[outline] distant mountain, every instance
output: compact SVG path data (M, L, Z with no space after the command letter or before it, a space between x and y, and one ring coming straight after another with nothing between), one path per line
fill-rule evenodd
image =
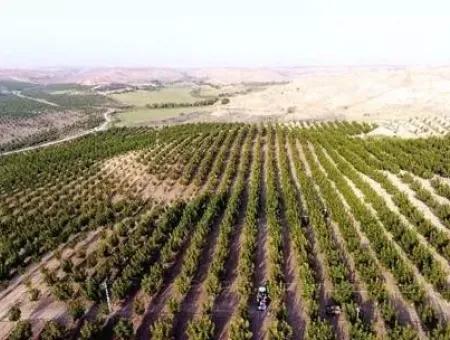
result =
M173 68L152 68L103 67L105 68L57 68L35 69L0 69L0 79L4 79L46 84L51 83L74 83L88 85L99 85L115 83L132 84L147 84L157 82L165 83L182 82L206 82L216 84L225 84L246 82L250 83L273 82L282 82L290 80L294 77L305 73L318 72L323 72L323 68L315 67L277 68L193 68L189 69ZM336 68L327 68L327 72Z

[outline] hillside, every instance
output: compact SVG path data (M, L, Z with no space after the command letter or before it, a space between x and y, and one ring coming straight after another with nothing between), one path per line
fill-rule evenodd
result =
M376 123L382 128L376 133L401 137L426 136L445 133L450 127L450 67L379 66L263 68L196 68L188 69L166 68L129 68L125 67L74 69L12 70L0 70L0 93L3 86L7 90L0 99L0 119L6 120L2 139L10 141L15 140L24 145L33 144L25 139L40 141L34 135L39 132L59 131L59 135L67 135L63 130L71 130L70 126L94 127L102 122L101 112L111 109L117 111L115 118L117 126L141 126L198 122L269 122L354 120ZM18 106L27 115L20 125L10 121L11 112L4 118L4 110L15 112ZM31 118L31 114L36 111L41 113L40 120ZM15 134L11 136L11 129L14 125L19 127Z
M450 182L449 135L410 139L369 137L375 126L365 123L331 122L281 124L203 123L154 128L147 127L111 129L55 146L0 158L0 323L0 338L7 338L9 333L20 334L30 327L35 338L57 331L61 337L88 339L130 338L132 333L139 339L242 339L267 337L279 339L376 339L449 338ZM266 283L270 298L267 312L258 311L255 300L257 287ZM106 305L105 282L111 302L111 309ZM18 308L22 322L11 321Z

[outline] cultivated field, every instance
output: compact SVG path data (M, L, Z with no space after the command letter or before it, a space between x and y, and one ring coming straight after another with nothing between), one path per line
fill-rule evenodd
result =
M118 127L131 127L151 125L156 125L173 122L180 120L194 121L195 120L191 118L193 114L199 114L203 119L205 115L210 112L209 108L199 107L194 108L192 107L179 107L177 108L158 108L154 109L146 108L137 108L121 111L114 115L115 120L114 125Z
M199 99L192 95L192 87L184 87L172 86L174 87L157 88L153 90L140 90L129 92L110 95L112 98L126 105L142 107L149 105L163 103L193 103Z
M42 339L80 338L86 339L235 339L448 339L450 314L450 142L448 134L409 139L370 137L376 126L365 123L331 122L294 123L284 124L200 123L158 128L112 129L53 147L0 158L0 279L4 282L0 294L0 338L26 338L27 331ZM266 282L270 300L268 311L257 311L256 288ZM112 303L108 310L105 284Z

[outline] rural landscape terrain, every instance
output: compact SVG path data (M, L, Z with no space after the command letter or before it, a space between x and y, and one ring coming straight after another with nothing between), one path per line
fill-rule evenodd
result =
M63 139L70 139L110 127L125 127L154 126L196 122L272 122L354 120L377 123L378 128L373 134L404 137L427 136L446 133L450 126L450 116L447 109L450 98L450 68L444 67L425 68L373 66L369 67L314 67L271 69L158 69L134 69L120 68L59 70L0 70L0 152L6 152Z
M323 67L271 69L176 69L0 70L0 339L399 339L450 339L450 68L372 67ZM258 309L257 290L266 286L269 299L266 311Z

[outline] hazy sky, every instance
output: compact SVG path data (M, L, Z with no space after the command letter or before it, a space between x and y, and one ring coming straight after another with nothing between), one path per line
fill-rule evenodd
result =
M450 64L450 2L427 0L321 0L297 1L231 0L222 1L206 0L120 0L0 0L0 67L71 66L285 66L323 64Z

